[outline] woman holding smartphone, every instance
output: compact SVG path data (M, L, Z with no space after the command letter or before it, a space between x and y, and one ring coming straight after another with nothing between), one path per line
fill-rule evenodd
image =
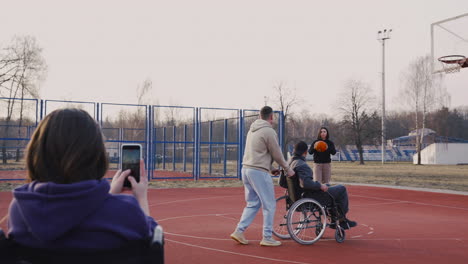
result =
M114 176L111 185L104 177L108 168L107 155L100 127L87 112L79 109L60 109L52 112L41 121L32 136L27 148L26 161L29 183L13 190L14 197L9 208L8 232L10 238L20 245L37 248L54 249L112 249L122 247L130 241L137 241L152 237L157 222L150 216L147 195L148 184L145 176L138 182L130 175L130 170L118 171ZM127 177L131 184L132 195L122 195L123 183ZM140 174L144 175L144 162L140 160Z

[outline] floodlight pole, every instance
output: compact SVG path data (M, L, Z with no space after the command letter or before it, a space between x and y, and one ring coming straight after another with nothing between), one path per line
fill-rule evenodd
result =
M382 164L386 163L385 162L386 143L385 140L385 86L385 40L390 39L390 33L392 29L387 30L387 29L382 30L384 31L378 31L378 35L377 38L382 44L382 123L381 139L382 143Z

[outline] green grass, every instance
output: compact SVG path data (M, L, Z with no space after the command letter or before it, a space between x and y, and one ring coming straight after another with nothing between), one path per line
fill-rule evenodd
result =
M413 187L436 189L441 189L468 192L468 165L414 165L411 163L389 163L381 164L381 162L366 162L363 166L356 162L332 162L332 182L371 184ZM229 187L242 186L241 182L235 179L231 180L201 180L197 182L190 180L171 180L155 181L151 182L151 186L155 188L172 188L183 187L187 188L206 187ZM312 162L308 165L312 166Z
M337 182L376 184L427 188L436 189L442 189L460 191L468 191L468 165L414 165L410 163L390 163L382 164L379 162L367 162L364 166L357 163L339 162L334 162L332 165L332 181Z

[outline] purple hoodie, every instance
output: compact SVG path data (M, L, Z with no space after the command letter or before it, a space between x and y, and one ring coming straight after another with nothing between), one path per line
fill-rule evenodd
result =
M146 216L133 196L127 195L115 195L109 194L110 184L105 180L90 180L71 184L58 184L50 182L42 183L35 181L17 188L13 192L14 198L9 207L9 236L19 243L26 246L51 249L62 248L89 248L102 249L117 248L132 240L141 240L152 236L154 228L157 224L152 217Z

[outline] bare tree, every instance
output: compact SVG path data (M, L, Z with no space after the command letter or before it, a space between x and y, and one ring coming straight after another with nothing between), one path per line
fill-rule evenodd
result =
M275 94L275 102L277 107L278 105L278 109L283 112L284 116L284 122L286 123L288 118L292 111L292 109L296 104L300 103L300 99L297 97L296 90L288 87L286 85L284 82L280 81L274 86Z
M363 143L370 133L371 135L373 129L371 128L372 120L377 118L375 107L375 98L369 85L359 80L349 80L342 91L337 102L338 111L343 115L343 123L352 133L354 141L359 153L360 164L364 164L363 153Z
M426 117L429 111L438 106L443 106L449 104L450 97L443 85L441 74L433 74L431 68L432 59L428 54L427 56L419 57L414 60L403 74L404 87L401 91L402 97L406 99L406 103L413 109L415 116L415 127L417 134L416 138L417 164L421 165L421 147L424 137L424 131L426 123ZM420 123L418 115L422 114L422 119Z
M290 114L289 119L290 129L288 133L288 136L295 141L303 140L307 142L311 142L315 140L317 135L317 132L327 118L325 114L313 115L309 111L305 110L297 114Z
M175 104L171 104L171 107L168 107L164 109L165 121L165 125L170 127L173 126L178 126L180 122L179 117L181 113L181 109L177 107L179 105Z
M106 124L111 127L117 127L123 131L124 139L127 140L145 140L146 117L147 113L144 106L148 104L152 101L150 94L152 90L152 83L151 79L147 79L140 85L138 85L136 91L137 95L138 105L136 110L120 110L117 116L117 120L113 122L109 120L106 120Z
M284 120L284 129L283 138L280 139L282 143L283 149L283 155L287 158L287 144L293 140L292 136L289 134L290 128L291 130L294 128L293 124L288 124L290 114L291 114L293 107L302 101L297 97L296 90L288 87L286 85L284 82L280 81L274 86L275 94L274 101L279 110L283 112L284 117L283 122Z
M137 86L137 94L138 104L141 105L147 104L151 104L152 100L151 99L150 92L151 94L153 86L152 84L152 80L148 78L142 83L143 84Z
M19 114L19 127L21 127L23 119L24 101L25 97L38 98L39 85L45 76L47 68L44 58L42 56L42 49L38 45L35 38L31 36L22 36L20 37L14 37L12 43L4 49L0 59L0 91L9 98L7 102L4 136L8 137L9 126L14 112L16 102L19 101L20 105ZM2 145L3 163L7 163L6 150L6 141L4 140ZM17 149L17 160L19 160L19 149ZM18 133L21 133L19 128Z

